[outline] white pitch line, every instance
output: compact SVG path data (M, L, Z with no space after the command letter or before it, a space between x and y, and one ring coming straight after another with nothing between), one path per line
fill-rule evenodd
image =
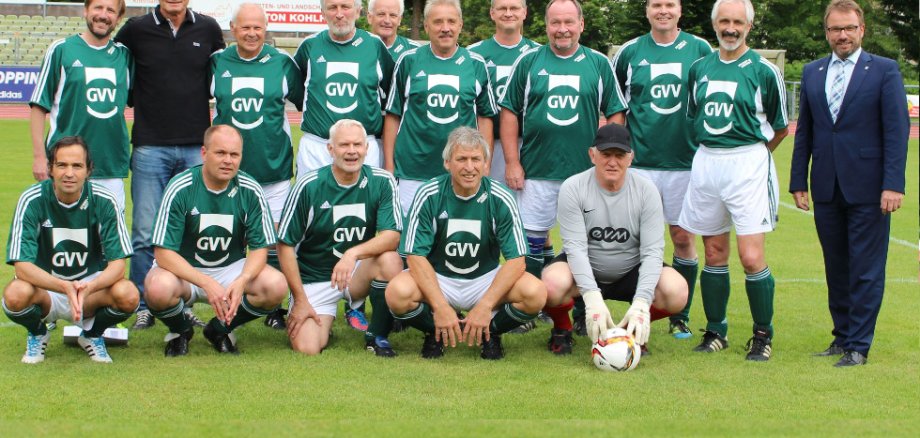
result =
M889 236L889 241L912 249L918 249L918 244L891 236ZM778 203L782 206L787 208L809 216L813 216L814 215L812 211L804 211L800 209L793 204L786 202L782 201Z

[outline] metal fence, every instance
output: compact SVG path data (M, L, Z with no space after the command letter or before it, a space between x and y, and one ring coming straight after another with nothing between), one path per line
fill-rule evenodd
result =
M785 81L787 97L787 113L790 119L790 120L798 119L799 97L799 93L800 81ZM906 94L920 94L920 85L906 85L904 86Z

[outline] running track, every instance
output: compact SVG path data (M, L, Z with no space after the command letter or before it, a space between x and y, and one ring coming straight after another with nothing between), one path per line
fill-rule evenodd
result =
M22 104L14 104L12 105L0 105L0 119L28 119L29 115L29 106ZM301 123L301 114L295 111L287 111L287 118L290 123L297 124ZM910 139L916 139L920 138L920 125L912 122L910 130ZM125 114L127 120L133 120L133 108L127 108ZM791 121L789 128L790 129L789 136L794 135L796 127L796 121Z

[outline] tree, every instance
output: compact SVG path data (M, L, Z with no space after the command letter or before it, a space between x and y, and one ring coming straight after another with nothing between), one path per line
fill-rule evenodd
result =
M906 58L915 62L920 62L920 21L920 11L915 0L880 0L879 2L890 19L889 24L894 34L898 39L903 49Z

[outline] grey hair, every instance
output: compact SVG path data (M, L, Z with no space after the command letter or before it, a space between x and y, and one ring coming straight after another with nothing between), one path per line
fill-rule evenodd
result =
M356 9L362 9L363 5L361 0L354 0L354 5ZM320 0L321 8L325 10L326 2L327 0Z
M519 0L524 8L528 7L527 6L527 4L526 0ZM490 7L494 8L496 0L491 0L491 5Z
M368 3L368 10L371 14L375 11L375 7L378 0L369 0ZM397 2L399 12L397 13L401 16L403 15L404 11L404 5L403 0L396 0Z
M251 2L245 2L236 6L233 11L231 17L231 23L236 24L238 19L238 16L241 10L245 7L257 7L262 14L263 20L267 27L268 22L268 18L266 13L264 9L260 4Z
M577 10L578 16L579 19L583 19L583 12L581 4L578 0L550 0L547 4L543 15L548 15L548 11L551 6L556 3L560 3L572 2L575 6Z
M718 9L722 4L735 3L743 3L745 10L747 20L749 24L753 24L755 16L754 8L750 0L717 0L714 5L712 11L711 15L711 19L713 23L715 22L718 14Z
M462 14L462 9L459 0L427 0L423 10L423 17L426 21L428 17L432 8L437 5L449 5L455 7L462 22L463 17Z
M356 127L360 128L362 135L362 139L367 137L366 130L363 125L359 122L355 120L351 119L340 119L331 126L329 130L329 142L332 143L339 129L343 127Z
M465 126L459 126L450 133L442 153L442 158L448 162L457 148L472 149L482 148L485 161L490 162L491 156L488 145L485 139L477 129Z

